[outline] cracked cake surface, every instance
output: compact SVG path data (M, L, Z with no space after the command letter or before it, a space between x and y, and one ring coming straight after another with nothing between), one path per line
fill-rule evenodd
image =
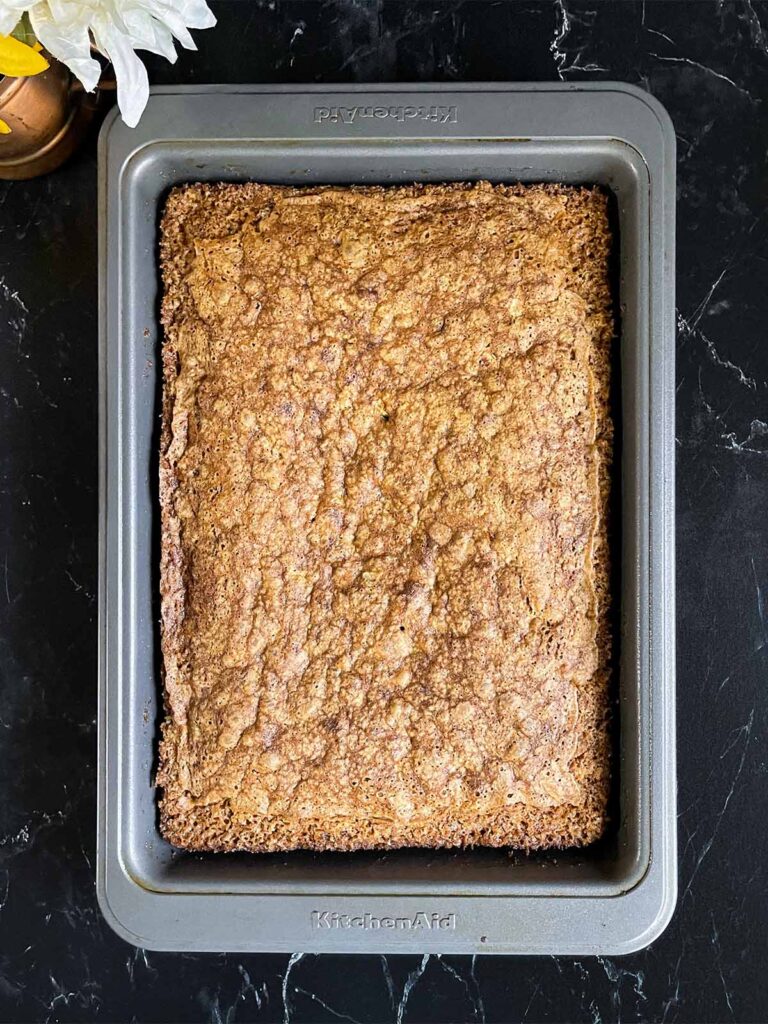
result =
M608 267L610 243L606 196L598 189L543 185L452 185L296 188L253 184L181 186L170 193L161 223L163 394L160 462L162 651L165 705L158 773L161 833L174 845L191 850L359 849L404 846L508 845L527 848L580 845L598 838L604 826L609 779L608 696L610 643L606 520L611 432L608 398L612 322Z

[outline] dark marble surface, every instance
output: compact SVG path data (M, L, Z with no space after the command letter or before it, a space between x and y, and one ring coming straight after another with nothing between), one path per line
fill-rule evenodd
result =
M102 922L94 896L97 505L96 251L95 140L62 171L34 182L0 184L0 1019L8 1021L359 1021L756 1022L768 1019L768 763L768 211L768 3L760 2L417 2L228 2L216 4L220 26L197 36L200 49L171 66L151 61L156 82L620 79L644 85L668 107L679 139L678 362L678 491L680 900L673 923L650 949L627 958L570 958L251 956L145 954L126 945Z

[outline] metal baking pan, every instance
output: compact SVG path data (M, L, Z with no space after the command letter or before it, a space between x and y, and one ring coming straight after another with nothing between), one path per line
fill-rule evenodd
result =
M674 255L675 135L667 114L651 96L624 84L534 85L239 86L155 89L138 130L108 118L100 139L100 617L97 895L107 920L126 940L147 948L175 950L620 954L645 946L664 929L676 900L676 804L674 708ZM203 180L250 180L293 184L477 180L600 183L613 193L619 234L620 369L620 523L618 719L614 824L605 840L581 851L524 857L497 850L259 855L189 855L173 849L158 834L153 772L159 714L156 451L158 442L159 357L157 228L160 204L172 184Z

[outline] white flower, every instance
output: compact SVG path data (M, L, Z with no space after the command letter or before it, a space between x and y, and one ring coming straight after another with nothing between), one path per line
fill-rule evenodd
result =
M173 63L176 59L174 37L187 49L197 49L188 28L208 28L217 23L205 0L31 0L0 0L0 34L10 34L23 13L27 12L36 36L45 49L69 68L89 91L97 86L101 69L91 52L91 41L113 64L117 81L117 100L124 121L133 128L138 122L148 99L149 89L147 71L134 50L141 49L161 55Z

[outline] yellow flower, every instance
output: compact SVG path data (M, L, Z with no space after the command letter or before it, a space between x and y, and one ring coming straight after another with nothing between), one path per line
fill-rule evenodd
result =
M0 36L0 75L11 77L23 77L36 75L46 70L49 66L47 60L33 47L25 44L11 36ZM4 132L1 127L0 132Z

